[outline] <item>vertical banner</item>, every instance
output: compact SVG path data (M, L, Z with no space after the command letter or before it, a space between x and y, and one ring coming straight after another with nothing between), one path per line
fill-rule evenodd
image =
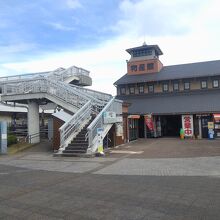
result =
M151 114L143 116L145 117L145 123L150 131L153 131L154 129L153 118Z
M194 131L193 126L193 115L182 115L182 127L184 131L184 135L187 137L192 137L193 135L193 129Z

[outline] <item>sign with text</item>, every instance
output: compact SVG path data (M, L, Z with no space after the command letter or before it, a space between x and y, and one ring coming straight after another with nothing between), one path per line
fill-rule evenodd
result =
M184 135L187 137L192 137L193 135L193 115L182 115L182 126L184 131Z
M118 122L117 121L117 117L115 112L109 112L111 111L107 112L104 112L104 116L103 114L104 120L104 124L110 124Z

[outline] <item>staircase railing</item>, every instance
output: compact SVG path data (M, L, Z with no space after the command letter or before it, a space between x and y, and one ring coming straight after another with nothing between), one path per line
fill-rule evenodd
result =
M107 103L112 97L112 95L105 93L101 92L86 88L74 85L69 84L71 85L69 86L76 88L81 91L89 97L92 97L97 99L98 100L103 101Z
M87 122L90 120L92 111L92 105L91 101L88 101L84 106L71 117L69 121L68 121L60 127L60 149L61 151L65 149L65 148L71 141L79 132L85 124Z
M87 131L87 136L89 144L88 149L89 150L93 152L97 151L96 150L95 141L96 141L95 139L97 136L97 129L99 128L103 128L105 127L103 115L104 115L104 111L105 112L111 111L116 113L116 115L121 115L122 113L122 101L115 99L115 97L113 97L106 105L102 110L96 117L90 125L88 126Z

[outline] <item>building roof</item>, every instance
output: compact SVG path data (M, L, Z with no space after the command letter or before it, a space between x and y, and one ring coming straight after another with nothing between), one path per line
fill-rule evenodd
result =
M155 49L158 55L162 55L163 54L161 50L158 45L149 45L143 44L143 45L138 47L130 48L126 50L129 54L132 54L133 50L134 51L145 49Z
M72 115L71 115L66 112L62 110L58 111L52 114L52 116L53 116L65 122L69 121L71 119Z
M134 75L130 75L126 74L114 83L114 85L128 84L146 82L162 81L167 80L183 79L190 78L203 77L220 75L220 60L215 60L217 61L212 61L200 62L196 63L184 64L168 66L164 66L160 72L156 73L150 73Z
M154 95L144 95L122 96L118 96L117 98L125 101L131 104L128 109L128 114L147 114L151 113L156 114L169 114L200 113L211 113L215 112L220 113L220 89L212 91L207 91L178 93Z

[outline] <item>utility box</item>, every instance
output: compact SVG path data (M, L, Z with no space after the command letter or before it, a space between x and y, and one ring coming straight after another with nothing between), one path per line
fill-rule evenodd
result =
M0 154L7 154L7 122L0 122Z

